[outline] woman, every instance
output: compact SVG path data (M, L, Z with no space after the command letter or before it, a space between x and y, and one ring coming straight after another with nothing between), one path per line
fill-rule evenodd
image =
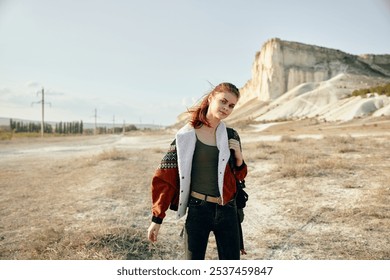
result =
M216 239L219 259L240 259L240 239L235 200L236 186L236 179L243 180L247 173L247 167L243 158L240 141L238 134L234 131L235 138L228 139L227 129L222 120L228 117L232 112L240 97L239 90L231 83L221 83L212 90L203 100L200 106L194 109L190 110L191 116L190 122L178 131L170 149L161 162L152 180L152 222L148 230L148 239L153 242L157 241L158 233L167 209L177 210L177 218L183 217L186 213L188 206L188 215L185 223L186 241L186 259L204 259L210 232L213 231ZM235 168L229 167L229 159L232 152L235 160Z

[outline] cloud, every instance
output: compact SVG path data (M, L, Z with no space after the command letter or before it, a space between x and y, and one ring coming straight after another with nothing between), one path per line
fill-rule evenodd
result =
M10 89L6 87L2 88L0 88L0 95L3 95L1 96L6 95L7 95L12 93Z
M26 91L18 88L2 87L4 88L0 88L0 102L13 101L25 101L29 96L33 97L33 95L27 94Z
M27 87L28 88L38 88L42 87L41 84L41 83L34 81L29 81L29 83L28 81L26 85Z

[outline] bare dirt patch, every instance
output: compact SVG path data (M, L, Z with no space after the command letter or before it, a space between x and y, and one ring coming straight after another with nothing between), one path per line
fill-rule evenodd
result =
M164 221L157 244L147 242L146 231L150 221L150 182L154 171L174 136L174 131L130 134L125 136L110 136L0 141L0 259L183 259L183 241L179 235L185 220L176 220L171 210ZM261 131L245 128L239 130L248 167L247 188L250 198L245 213L244 227L245 242L248 253L243 259L390 259L390 164L390 136L387 129L388 120L382 119L374 123L357 121L346 124L324 124L307 121L273 125ZM211 236L207 259L216 259L215 243Z

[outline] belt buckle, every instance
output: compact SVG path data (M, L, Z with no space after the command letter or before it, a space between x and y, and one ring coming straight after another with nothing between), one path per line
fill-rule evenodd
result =
M218 197L217 200L217 204L220 205L222 204L222 200L221 197Z

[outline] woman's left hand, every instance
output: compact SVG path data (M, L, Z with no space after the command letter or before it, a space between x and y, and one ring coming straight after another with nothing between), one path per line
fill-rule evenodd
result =
M236 161L236 166L241 166L243 163L243 158L239 141L238 141L234 139L229 139L229 149L230 149L234 150Z

